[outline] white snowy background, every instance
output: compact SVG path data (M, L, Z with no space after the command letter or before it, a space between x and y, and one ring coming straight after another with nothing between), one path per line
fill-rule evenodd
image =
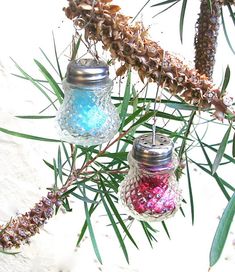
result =
M226 200L213 179L191 166L192 172L192 182L195 200L195 225L191 224L189 205L185 207L186 219L179 213L167 222L172 239L168 239L160 224L156 224L158 243L151 249L138 224L134 224L133 230L139 241L139 251L128 244L130 259L129 266L125 261L118 243L111 228L106 226L107 222L106 218L98 215L93 219L97 238L103 258L103 266L96 261L89 238L85 238L80 247L75 247L79 232L83 223L84 215L82 203L74 202L72 213L60 213L48 222L40 234L32 238L30 246L26 245L20 249L20 254L14 256L0 255L0 272L62 272L95 271L115 272L124 271L137 272L160 271L203 272L208 270L210 246L218 223L218 218L226 205ZM53 56L52 30L56 38L59 54L70 43L74 30L71 22L65 18L62 8L67 4L65 0L43 0L39 1L17 0L5 1L1 0L0 11L0 96L0 126L21 132L49 137L55 137L53 122L43 121L28 121L16 118L13 116L36 114L46 105L46 101L38 91L28 82L18 79L10 74L18 72L10 58L11 57L32 75L40 75L32 59L42 59L39 46L50 56ZM57 145L53 144L33 141L13 137L0 133L0 223L6 223L10 218L26 211L46 193L46 188L51 186L53 182L53 173L43 164L43 159L52 160L57 151ZM194 29L200 2L193 0L189 0L185 21L184 38L184 45L180 43L178 30L180 7L180 3L173 9L153 19L152 16L160 9L146 8L140 17L146 26L151 25L150 33L152 38L160 43L165 49L183 55L188 61L193 61L193 43ZM227 64L231 66L232 78L229 87L230 94L234 96L234 57L229 49L221 32L219 42L215 75L215 84L220 83ZM213 268L211 272L230 272L235 271L235 229L233 224L222 256L218 264ZM135 15L146 0L130 0L124 1L118 0L114 2L121 5L125 14ZM210 128L207 137L219 142L225 130L217 131ZM234 170L232 166L222 173L230 183L235 184ZM182 177L181 184L186 200L188 200L187 179ZM66 56L62 55L62 68L67 67ZM231 37L235 30L231 27ZM153 5L158 0L151 0Z

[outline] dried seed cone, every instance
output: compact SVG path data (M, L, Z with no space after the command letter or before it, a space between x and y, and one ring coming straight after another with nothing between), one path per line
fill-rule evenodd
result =
M199 17L196 25L195 46L195 66L199 73L204 74L210 79L212 79L213 72L215 61L218 33L219 33L221 10L222 4L220 0L211 0L211 9L207 0L201 0L200 12Z
M21 244L29 242L29 238L39 232L39 228L43 226L47 220L53 216L54 212L54 207L61 204L59 199L60 193L53 193L49 192L47 197L43 197L39 203L35 204L35 207L28 212L13 219L7 224L4 226L0 226L0 249L10 249L13 247L18 248Z
M222 121L226 112L231 113L231 110L224 104L219 90L215 90L212 84L205 75L200 74L197 70L189 67L176 57L165 51L164 64L163 61L163 49L155 42L149 39L147 31L141 23L137 23L132 26L129 22L130 17L124 15L119 13L120 7L112 4L112 0L101 0L97 1L89 0L68 0L69 6L64 9L66 15L69 19L73 20L75 25L85 30L85 40L102 41L104 49L109 50L113 59L117 59L125 64L117 71L117 75L122 75L130 66L137 70L139 75L142 80L146 78L151 82L158 82L160 71L162 71L161 81L160 84L169 90L172 94L176 94L182 97L188 102L198 106L201 109L209 108L212 104L216 107L215 116Z
M224 5L228 4L233 5L235 4L235 0L221 0L221 1Z

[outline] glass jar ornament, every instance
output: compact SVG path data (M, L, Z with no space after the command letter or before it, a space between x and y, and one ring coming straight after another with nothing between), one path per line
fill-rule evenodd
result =
M181 192L179 189L179 185L174 172L178 164L177 156L174 152L174 146L172 141L166 136L159 134L154 135L150 134L146 134L138 137L134 140L132 149L128 155L128 160L130 167L127 177L124 180L120 185L119 190L119 199L121 204L130 216L139 220L146 221L162 221L174 215L180 206L181 200Z
M113 86L113 82L109 77L109 69L106 63L102 61L97 61L93 59L81 59L76 61L72 61L68 64L66 77L63 83L63 87L65 95L64 100L57 114L56 120L57 122L57 129L61 140L71 143L86 146L102 144L111 140L118 131L120 121L119 116L114 105L112 103L110 94Z

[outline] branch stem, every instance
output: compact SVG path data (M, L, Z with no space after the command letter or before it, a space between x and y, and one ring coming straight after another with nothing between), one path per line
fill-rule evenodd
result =
M125 136L127 135L132 128L134 126L132 126L124 132L120 134L119 135L118 137L111 142L93 158L86 163L85 163L83 167L79 169L75 169L77 170L71 172L71 174L68 178L66 182L63 186L60 191L64 193L64 191L65 193L72 184L76 181L80 174L84 172L85 169L91 165L94 161L105 153L108 149Z

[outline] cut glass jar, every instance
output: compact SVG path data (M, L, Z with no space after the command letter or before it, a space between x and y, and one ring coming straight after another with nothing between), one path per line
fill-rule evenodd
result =
M181 200L181 192L179 189L179 185L174 172L178 164L177 156L174 152L173 142L167 137L160 134L156 134L154 142L151 133L137 137L134 141L132 150L128 153L128 160L130 167L127 177L124 180L120 185L119 190L119 197L121 205L123 206L128 214L134 218L144 221L162 221L174 215L180 206Z
M114 105L112 103L110 94L113 86L113 82L109 77L109 69L106 63L92 59L81 59L77 61L71 61L68 66L66 78L63 82L63 87L65 95L64 100L59 110L56 118L58 131L61 140L71 143L86 146L97 145L107 142L112 139L117 132L120 124L119 116Z

